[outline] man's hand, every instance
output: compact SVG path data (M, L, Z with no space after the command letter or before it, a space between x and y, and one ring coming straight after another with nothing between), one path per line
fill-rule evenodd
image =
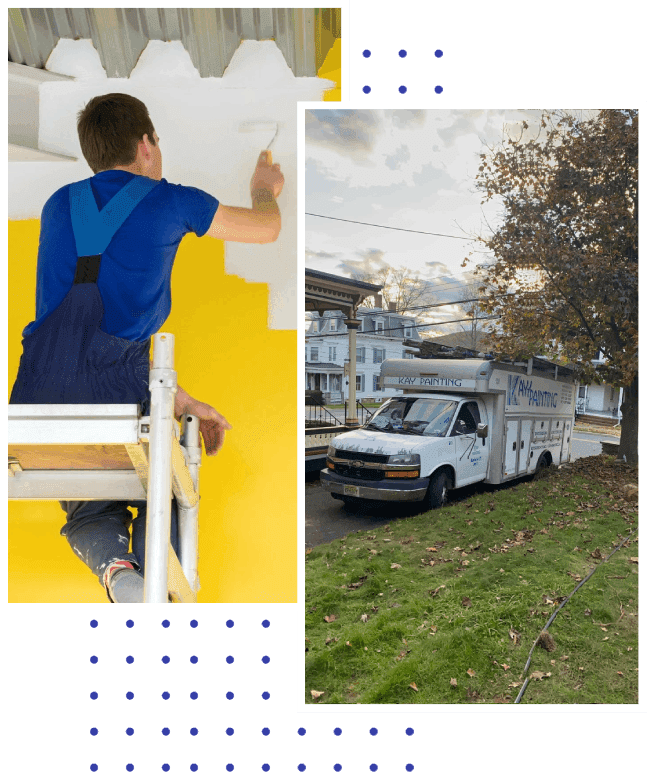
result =
M175 401L175 415L178 420L185 412L195 416L200 420L200 430L204 443L207 456L214 456L223 447L225 432L233 428L226 419L210 405L199 401L191 397L188 393L178 386Z
M250 183L250 188L253 200L259 191L263 189L269 191L274 199L278 198L283 188L284 182L284 178L280 169L280 165L271 163L271 151L262 151L259 157L256 168Z

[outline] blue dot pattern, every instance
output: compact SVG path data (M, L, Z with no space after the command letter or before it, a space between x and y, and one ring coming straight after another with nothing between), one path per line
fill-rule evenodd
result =
M85 770L108 772L141 769L141 751L146 751L147 771L235 771L305 771L322 764L322 771L414 771L415 757L424 748L425 734L415 743L413 726L391 720L385 728L370 725L361 714L309 716L301 726L294 722L294 704L284 689L285 677L280 670L293 668L292 658L285 656L285 632L277 620L257 616L253 626L240 615L236 627L226 625L234 618L221 618L217 625L211 619L198 628L196 619L169 618L150 621L144 616L131 618L134 640L129 640L135 656L119 651L119 638L102 638L92 640L92 663L104 662L104 673L93 667L91 685L82 695L90 714L85 736L94 753L85 763ZM124 676L114 666L135 661L147 677L140 682L141 671L131 670ZM85 629L89 636L96 638L101 622L105 635L107 621L92 619L97 625ZM319 744L321 729L335 739L334 747ZM232 666L219 675L217 665L224 661ZM294 749L291 762L280 756ZM245 764L251 754L256 755L253 766ZM370 738L370 746L361 742L362 734ZM205 711L206 733L200 721ZM155 716L161 722L150 724L150 716ZM311 726L316 735L307 742ZM269 667L272 657L277 656L275 667ZM389 768L395 754L400 759ZM137 713L132 702L137 694ZM199 685L202 701L197 703Z
M364 84L361 88L363 93L367 95L372 93L373 85L368 74L372 71L372 77L377 81L383 82L387 76L385 76L384 71L377 71L367 63L361 71L364 79ZM389 52L384 48L376 51L376 66L381 59L383 64L395 54L392 48ZM405 48L400 48L397 52L397 56L401 61L409 58L409 50ZM405 82L397 87L400 94L404 95L408 93L409 88ZM369 49L363 49L362 53L363 59L369 59L374 52ZM444 52L440 49L434 50L434 56L438 59L443 58ZM435 94L441 94L443 91L443 87L439 85L434 88ZM425 50L423 54L426 60L430 55Z

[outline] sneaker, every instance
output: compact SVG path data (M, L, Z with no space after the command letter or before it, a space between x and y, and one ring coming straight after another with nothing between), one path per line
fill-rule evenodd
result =
M104 574L104 585L112 602L119 603L143 603L144 597L144 579L131 562L120 560L112 563L108 566Z

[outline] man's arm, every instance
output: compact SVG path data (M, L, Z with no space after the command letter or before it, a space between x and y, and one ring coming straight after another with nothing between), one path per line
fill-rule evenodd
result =
M280 195L284 181L279 165L271 164L271 154L264 150L260 155L250 186L252 202L252 208L234 207L220 205L207 232L211 237L227 241L264 244L275 241L278 237L281 227L281 218L276 198Z

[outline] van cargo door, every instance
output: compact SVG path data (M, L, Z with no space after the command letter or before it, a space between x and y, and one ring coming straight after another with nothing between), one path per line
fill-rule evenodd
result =
M519 449L518 450L519 420L506 420L505 431L505 448L504 471L504 477L514 475L517 470L517 461Z
M519 454L519 460L518 473L526 472L528 468L530 447L531 443L533 420L522 420L521 425L521 432Z
M564 420L563 435L561 448L560 463L568 462L570 455L570 443L572 431L572 419Z

